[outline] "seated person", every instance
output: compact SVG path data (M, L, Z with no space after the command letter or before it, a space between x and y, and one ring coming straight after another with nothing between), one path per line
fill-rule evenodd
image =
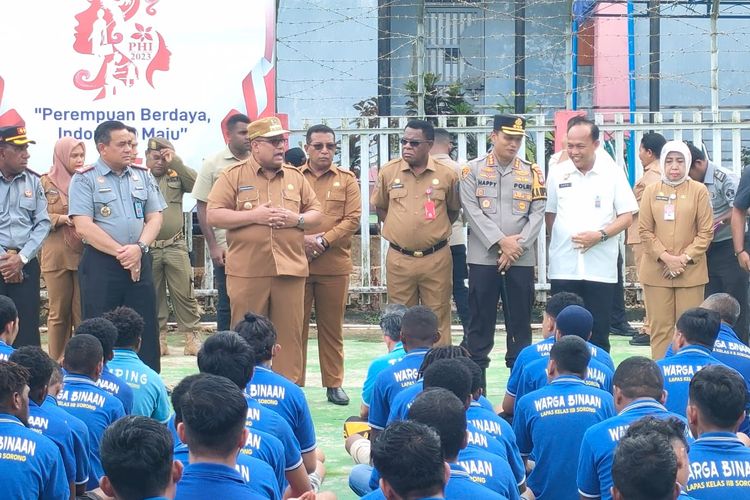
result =
M555 332L555 339L558 340L567 335L575 335L580 337L592 347L594 346L589 342L593 326L593 317L590 312L579 306L572 306L564 309L557 317ZM548 381L547 366L547 359L539 359L528 364L523 371L516 395L516 401L526 394L546 385ZM592 350L592 358L589 363L585 384L598 388L611 393L614 368L593 357L597 350Z
M110 371L108 364L114 357L113 347L117 337L117 328L108 320L100 317L85 320L75 328L75 334L87 334L96 337L102 345L104 356L104 368L99 379L97 385L118 398L122 403L126 414L132 414L134 397L133 390L124 380Z
M616 500L673 500L677 498L680 492L676 479L677 475L677 460L672 446L666 437L652 434L647 434L634 437L623 438L615 450L612 468L612 476L614 484L612 488L612 497Z
M732 499L747 498L749 489L747 484L750 467L750 450L735 435L739 426L746 418L745 413L747 397L745 384L738 372L722 365L709 365L697 372L690 381L687 417L692 434L698 438L691 446L688 455L692 465L686 492L702 499Z
M252 313L247 313L242 321L235 326L235 330L251 347L255 355L256 365L252 379L244 391L264 406L274 411L283 417L291 427L299 443L304 463L309 474L316 470L316 451L317 447L315 429L306 398L301 388L286 378L272 371L273 358L282 347L277 342L277 333L274 326L266 317Z
M401 339L401 320L408 309L407 307L399 304L388 304L380 320L379 326L383 334L383 341L385 344L388 352L374 359L369 365L362 389L362 403L360 409L360 417L366 421L368 417L371 398L376 378L381 371L387 367L392 365L401 359L406 354Z
M371 430L369 437L372 442L379 431L385 427L393 400L399 392L412 385L417 381L418 371L427 352L439 338L437 318L433 311L424 306L413 306L407 310L402 319L401 327L403 347L407 353L401 360L386 368L378 375L374 387L368 420Z
M65 467L59 450L50 439L27 428L29 416L29 373L27 369L13 362L3 361L0 364L0 440L2 444L0 456L0 469L3 479L0 483L0 498L9 499L31 499L54 500L71 498L71 489L65 473Z
M241 390L233 383L224 377L205 375L193 382L188 392L182 399L181 411L183 421L177 424L177 431L182 442L186 443L189 449L189 461L176 488L175 500L204 500L209 497L227 499L255 499L268 498L256 493L235 468L238 452L244 445L247 436L245 426L248 408Z
M543 340L522 349L515 361L508 380L506 394L502 403L502 413L512 416L522 373L526 366L535 360L547 358L552 345L555 341L556 321L557 315L569 305L577 305L583 307L584 303L582 298L576 294L569 292L559 292L549 297L546 302L543 316L542 329Z
M6 361L14 349L12 346L18 333L19 323L17 310L13 300L6 296L0 294L0 361Z
M405 421L389 424L372 446L372 461L381 474L380 486L385 498L392 499L429 498L444 498L445 486L450 476L451 469L443 459L440 438L432 428L414 421Z
M149 367L139 358L137 353L140 349L144 325L143 318L135 311L128 307L121 306L104 314L104 318L112 322L117 330L117 335L114 345L114 356L107 366L112 373L125 380L134 392L133 414L150 417L162 423L166 423L170 417L171 411L169 404L169 398L164 383L159 374Z
M63 387L58 396L58 406L84 423L89 433L89 452L90 470L87 490L99 487L99 481L103 474L100 458L99 448L102 436L107 427L125 415L121 401L95 384L103 369L103 352L100 340L90 335L80 334L72 337L65 347L63 367L67 373L63 379Z
M105 431L101 444L101 459L105 475L101 481L101 490L108 496L118 500L157 498L174 498L176 485L182 477L183 467L179 461L173 460L173 443L169 431L162 425L152 419L140 416L126 416L113 424Z
M615 372L613 383L615 409L618 414L588 429L584 435L580 453L577 474L577 484L580 495L586 498L601 498L606 500L611 499L612 478L611 473L614 451L625 431L634 422L648 416L663 419L675 418L684 420L684 418L667 410L663 405L667 397L664 388L664 380L661 371L653 360L645 357L635 356L626 359L619 364Z
M52 360L40 347L32 346L24 346L13 352L9 360L28 370L29 374L28 382L29 390L28 396L29 402L28 408L29 412L28 423L29 428L49 438L57 447L61 455L70 492L75 494L76 488L76 483L85 484L88 479L88 471L77 471L74 444L74 437L66 419L61 419L59 413L51 413L46 410L53 405L44 405L47 392L47 388L53 369Z
M579 453L584 434L588 428L614 415L614 403L611 394L583 383L592 354L589 345L578 336L570 335L554 342L550 354L548 370L551 383L522 397L517 403L513 423L513 427L521 454L527 462L532 455L536 464L528 478L527 483L537 499L578 500L579 496L576 486L576 475Z
M284 482L279 483L279 478L272 467L267 463L251 455L244 453L249 434L245 428L246 435L240 451L236 454L234 467L251 489L258 494L273 500L280 500ZM173 396L177 393L173 399L175 414L174 422L177 428L183 420L182 411L182 406L185 400L193 396L192 389L197 381L210 377L227 380L223 378L204 374L197 374L182 380L175 389ZM186 467L191 461L191 456L188 444L181 440L174 448L174 459ZM220 412L222 408L216 407L215 412Z
M243 391L253 377L255 366L255 357L251 347L235 331L216 332L206 340L197 356L197 361L200 372L221 376L227 378ZM286 478L293 496L298 496L313 489L303 462L298 442L290 426L279 414L265 407L245 393L246 404L248 408L246 425L252 429L258 429L278 437L284 445Z

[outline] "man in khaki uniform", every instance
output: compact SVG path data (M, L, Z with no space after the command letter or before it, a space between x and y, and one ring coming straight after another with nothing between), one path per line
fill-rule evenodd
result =
M179 331L183 333L185 338L184 355L195 356L200 348L200 340L198 336L200 317L198 311L198 305L193 293L192 279L193 275L183 229L184 216L182 203L184 194L191 192L197 175L195 171L184 165L182 161L175 153L174 147L167 139L153 138L148 141L146 153L146 164L157 182L167 205L163 213L163 221L159 234L151 246L153 272L158 304L158 319L160 331L160 348L162 356L168 354L168 349L166 336L169 311L167 303L167 287L168 287Z
M327 401L340 405L347 405L350 400L342 388L344 369L343 332L343 320L350 274L352 270L351 249L351 240L360 225L361 201L357 179L353 173L332 163L336 148L335 131L324 125L315 125L307 130L305 150L310 158L300 170L312 187L322 206L322 222L315 231L305 231L305 250L309 264L309 276L306 281L304 302L305 308L303 328L303 369L301 385L304 385L309 324L313 301L315 306L320 366L323 386L327 388Z
M638 155L643 167L643 173L634 186L633 191L637 201L640 206L644 190L649 185L661 181L661 170L659 160L662 148L667 140L659 133L646 133L642 138L639 148ZM631 245L637 273L643 256L643 249L638 229L638 212L633 217L633 222L626 232L626 244ZM636 346L650 346L650 337L648 324L648 310L646 312L643 322L642 331L633 336L629 343Z
M206 218L206 208L209 192L223 170L227 167L244 160L249 156L250 146L247 129L250 120L247 116L238 113L228 118L226 123L227 145L222 151L204 160L203 165L193 188L192 195L197 200L197 215L202 234L208 247L213 264L214 285L218 292L217 309L217 331L229 330L234 325L230 325L230 303L226 288L225 260L227 249L226 234L225 230L211 227Z
M296 168L283 164L287 130L283 129L277 117L258 119L248 126L248 136L251 142L250 156L244 161L228 168L222 172L208 196L207 217L210 225L227 230L228 251L226 261L227 289L231 304L232 325L241 321L247 312L265 315L272 321L278 332L281 350L274 360L273 369L297 384L301 382L303 369L302 336L305 280L309 273L304 246L304 230L316 228L321 218L321 206L310 185Z
M409 307L421 304L433 310L438 318L440 338L438 345L451 344L450 327L451 323L452 259L448 244L452 223L459 217L458 174L449 166L434 160L429 154L434 138L434 127L428 121L412 120L407 125L401 140L402 156L381 167L371 202L376 207L382 226L382 236L391 243L386 257L388 302L403 304Z
M463 343L470 353L472 358L485 372L490 362L489 353L493 349L498 300L502 299L506 331L505 365L511 369L520 351L531 343L531 316L534 299L534 274L535 256L534 247L543 222L546 197L543 175L539 167L518 157L519 150L525 135L525 119L512 115L495 115L493 122L493 151L470 162L462 171L461 198L464 213L469 222L470 230L468 243L470 320Z

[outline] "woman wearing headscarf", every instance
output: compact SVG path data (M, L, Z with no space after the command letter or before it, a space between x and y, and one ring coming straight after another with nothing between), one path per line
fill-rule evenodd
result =
M81 319L80 293L77 272L83 246L68 216L68 190L74 171L84 165L85 153L84 143L71 137L63 137L54 145L53 164L48 174L42 176L41 181L48 203L48 210L52 227L49 235L45 241L40 254L41 269L47 288L49 310L47 323L48 329L49 355L57 361L62 355L73 328L79 324Z
M660 158L661 180L646 187L641 198L639 218L639 231L644 253L639 270L639 277L643 288L646 308L651 334L651 349L653 359L662 359L671 340L676 321L685 310L701 305L704 295L704 286L708 281L705 253L713 235L712 224L712 211L709 194L704 185L689 178L688 173L692 158L688 148L682 141L669 141L664 145Z

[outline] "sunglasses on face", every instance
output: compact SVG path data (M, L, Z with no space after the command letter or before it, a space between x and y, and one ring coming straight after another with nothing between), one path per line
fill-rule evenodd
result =
M336 150L336 144L334 143L311 143L309 145L318 151L322 151L324 148L330 151L332 151Z
M433 141L425 140L409 140L401 138L400 143L402 146L409 145L413 148L418 148L421 144L428 143L432 142Z
M264 142L270 144L275 147L278 147L286 143L286 139L282 137L283 138L265 139L258 139L259 142Z

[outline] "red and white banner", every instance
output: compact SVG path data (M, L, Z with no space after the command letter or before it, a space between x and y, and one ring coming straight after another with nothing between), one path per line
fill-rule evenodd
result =
M45 172L51 162L53 145L60 137L68 135L85 140L88 146L87 161L96 159L92 133L99 122L110 119L119 120L138 128L141 153L149 137L164 137L172 141L187 164L199 169L202 158L219 150L225 144L221 124L232 114L240 112L254 118L275 113L275 44L276 0L236 1L232 0L35 0L10 4L3 8L3 28L0 32L0 46L5 47L0 63L0 125L25 123L30 137L38 142L31 150L31 165L36 171Z

